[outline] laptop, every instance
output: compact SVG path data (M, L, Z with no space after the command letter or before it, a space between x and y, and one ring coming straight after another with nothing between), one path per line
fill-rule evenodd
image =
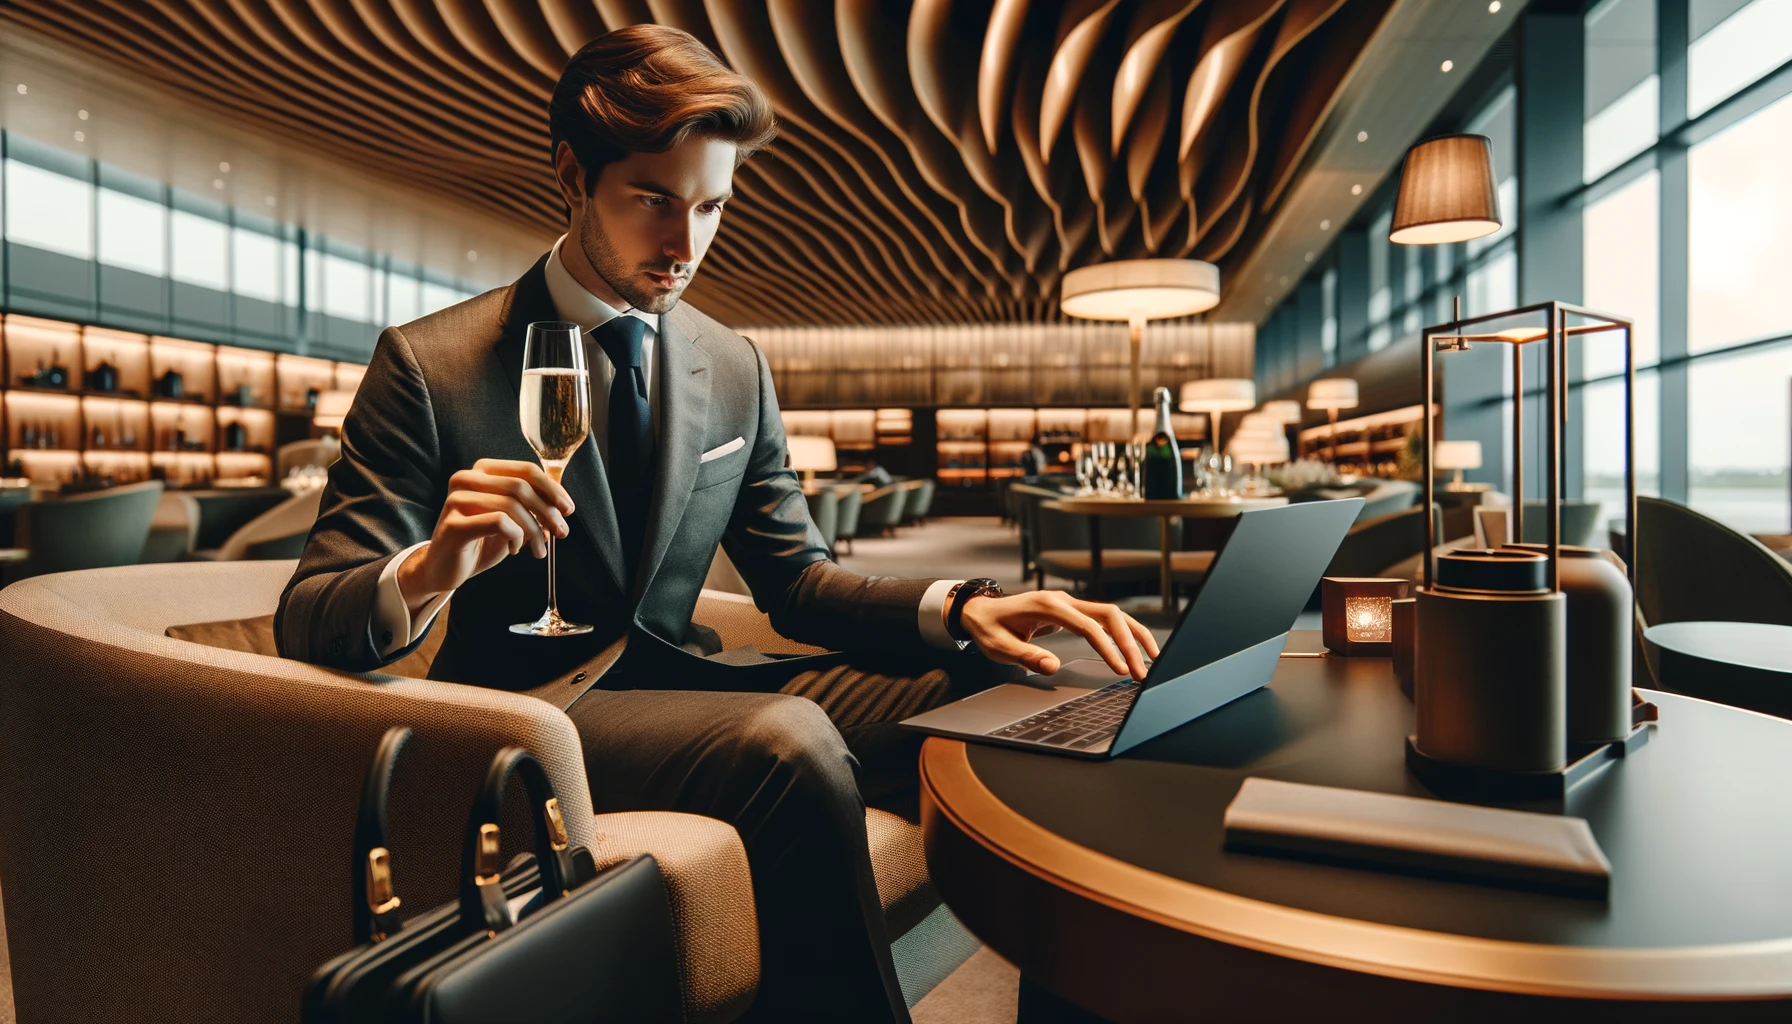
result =
M1186 610L1141 682L1112 672L1099 658L1065 662L1054 676L1034 674L1021 683L1001 685L903 721L902 725L926 733L1087 759L1111 758L1265 686L1272 677L1286 639L1363 504L1362 498L1285 505L1242 513Z

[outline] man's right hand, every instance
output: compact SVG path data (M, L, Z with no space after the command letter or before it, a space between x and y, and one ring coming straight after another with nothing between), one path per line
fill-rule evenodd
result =
M413 613L439 594L456 589L466 581L527 547L538 559L546 556L547 530L557 539L568 536L567 516L574 511L573 501L562 485L537 463L511 460L481 459L470 469L459 470L450 478L448 495L429 542L414 551L398 569L399 587Z

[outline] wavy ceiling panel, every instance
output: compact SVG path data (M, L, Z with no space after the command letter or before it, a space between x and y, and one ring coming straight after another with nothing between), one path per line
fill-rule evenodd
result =
M565 223L546 160L545 104L564 58L599 32L651 20L689 30L766 88L783 124L779 141L740 170L736 201L689 297L718 317L761 324L1056 320L1057 284L1067 269L1111 259L1192 255L1236 267L1257 243L1362 50L1397 0L837 0L286 0L5 0L0 16L147 75L197 100L368 171L467 203L549 237Z

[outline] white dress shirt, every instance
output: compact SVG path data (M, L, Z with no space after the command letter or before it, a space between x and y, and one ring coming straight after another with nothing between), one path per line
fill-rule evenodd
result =
M607 414L609 393L615 370L605 351L588 337L593 329L621 314L638 317L649 326L643 341L642 366L647 383L652 426L656 439L660 429L659 397L653 373L661 331L659 316L631 308L619 311L580 285L562 262L563 235L554 245L544 268L545 285L561 319L580 325L587 335L586 355L592 394L591 435L601 456L607 460ZM374 609L373 637L382 656L409 645L425 633L453 591L438 594L412 615L398 580L398 567L428 540L405 549L387 563L378 581ZM946 595L959 580L939 580L926 590L919 605L918 624L922 638L932 646L947 648L959 647L946 631L944 617Z

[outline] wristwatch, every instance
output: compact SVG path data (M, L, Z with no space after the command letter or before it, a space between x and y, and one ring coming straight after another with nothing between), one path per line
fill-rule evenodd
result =
M964 607L972 598L981 596L1000 597L1004 594L996 580L988 578L965 580L948 591L945 623L948 636L957 643L961 649L969 644L972 638L962 625L962 615Z

